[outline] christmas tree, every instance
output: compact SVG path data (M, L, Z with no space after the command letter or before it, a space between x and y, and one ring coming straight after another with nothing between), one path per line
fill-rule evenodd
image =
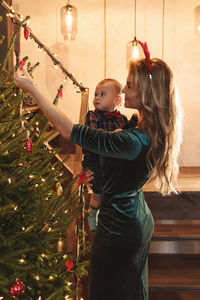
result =
M47 299L70 299L77 291L71 284L72 274L76 278L80 278L86 274L87 261L83 259L85 253L80 250L79 257L65 252L66 230L77 215L81 205L77 206L79 195L79 189L76 183L76 178L72 179L64 177L63 163L55 158L60 149L49 149L47 141L54 131L45 138L49 123L43 115L22 108L24 94L16 88L13 79L14 70L27 62L27 56L12 70L6 70L7 59L14 43L17 32L22 24L17 27L9 48L0 65L0 299ZM62 86L54 100L55 105L58 100ZM27 70L32 73L34 67L29 64Z

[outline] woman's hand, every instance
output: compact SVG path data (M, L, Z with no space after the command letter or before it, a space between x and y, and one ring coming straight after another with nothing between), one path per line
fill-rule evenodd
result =
M15 74L15 83L17 87L22 89L25 90L30 93L35 100L37 104L50 122L53 123L56 128L64 138L70 138L73 126L73 124L71 120L66 116L64 112L52 103L44 96L40 93L40 91L34 84L31 78L27 72L22 68L22 76L20 75L18 70Z
M22 75L19 74L20 71L16 71L14 78L16 86L19 88L20 88L29 92L31 92L35 87L32 80L30 76L25 70L25 69L22 68Z

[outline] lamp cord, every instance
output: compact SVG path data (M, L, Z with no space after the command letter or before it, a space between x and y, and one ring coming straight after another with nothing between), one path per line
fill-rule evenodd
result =
M163 4L162 19L162 59L164 59L164 42L165 28L165 0L163 0Z
M135 0L134 4L135 2L134 13L135 16L134 21L134 31L135 29L134 33L134 37L136 37L136 0Z

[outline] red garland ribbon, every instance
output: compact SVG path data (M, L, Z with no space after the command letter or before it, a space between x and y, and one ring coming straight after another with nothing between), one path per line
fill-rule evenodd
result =
M28 40L30 35L30 31L28 27L26 25L24 28L24 37L27 41Z
M21 60L20 61L20 71L22 71L22 68L25 66L26 62L27 61Z
M152 66L150 60L150 53L146 42L144 43L140 41L138 41L141 46L143 49L144 54L147 62L147 66L149 70L149 73L152 74Z
M70 272L73 267L74 267L74 263L71 261L67 260L65 263L67 270L65 271Z
M20 296L24 293L25 289L25 287L23 283L24 282L18 281L16 283L11 286L10 291L11 296L15 298Z
M63 93L61 89L59 89L57 90L60 98L62 98L63 97Z
M77 185L79 186L86 181L87 178L86 173L86 172L82 173L78 175L79 177L79 181L78 179Z

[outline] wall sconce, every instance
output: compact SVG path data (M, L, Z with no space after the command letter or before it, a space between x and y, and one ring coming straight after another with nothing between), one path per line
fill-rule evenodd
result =
M143 57L143 52L142 48L138 42L137 38L136 37L136 0L134 1L135 7L134 14L135 12L134 21L134 40L128 42L127 47L127 67L128 67L131 60L136 60L141 57Z
M77 32L77 8L71 5L69 0L68 1L67 5L61 8L61 32L64 37L64 40L74 40Z
M197 6L194 11L195 17L195 23L194 21L195 25L195 32L198 34L200 34L200 6Z

